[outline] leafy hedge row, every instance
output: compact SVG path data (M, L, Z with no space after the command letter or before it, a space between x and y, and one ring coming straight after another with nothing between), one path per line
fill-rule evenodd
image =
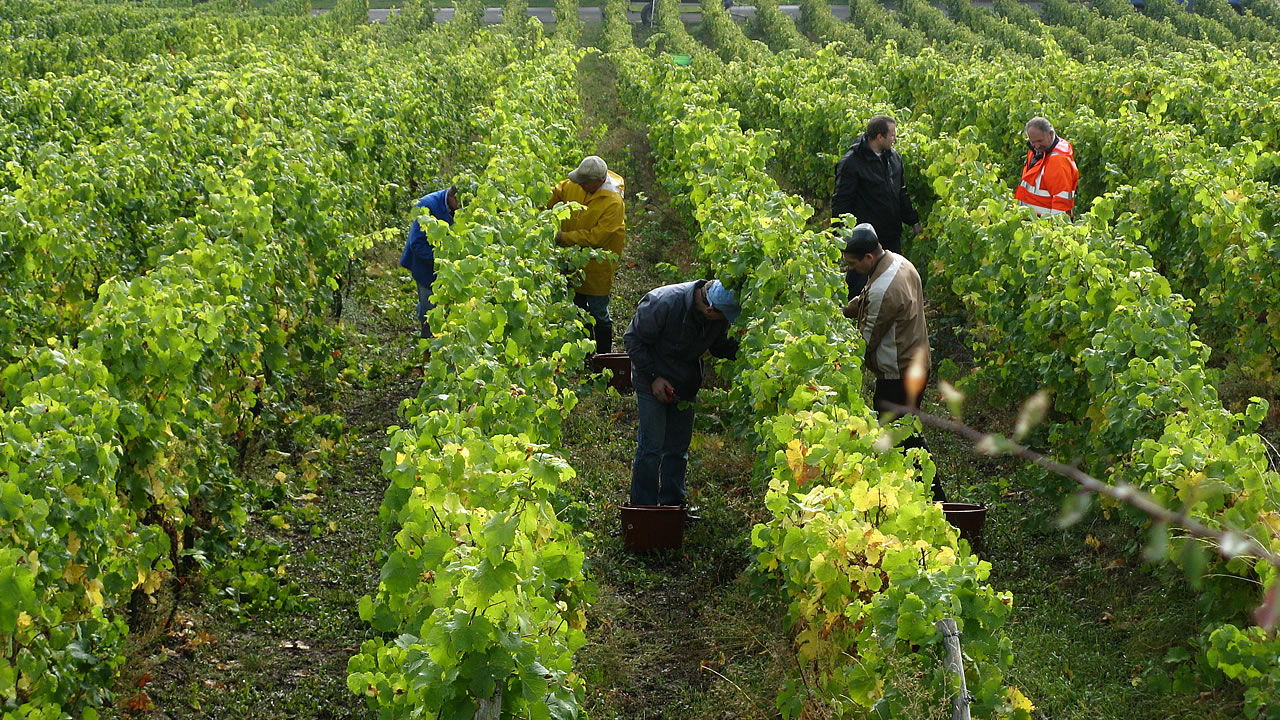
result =
M1066 420L1053 425L1049 440L1055 447L1079 457L1087 470L1116 484L1141 488L1166 507L1181 509L1209 526L1248 535L1273 550L1280 550L1273 525L1280 506L1280 476L1269 468L1266 449L1256 432L1268 406L1258 398L1241 414L1224 410L1213 384L1215 375L1205 368L1210 349L1194 338L1189 303L1173 292L1138 242L1135 225L1118 214L1115 198L1100 198L1078 223L1032 222L1010 201L1005 183L980 162L986 150L964 133L949 150L919 148L940 198L928 223L939 239L938 257L947 267L954 290L980 325L986 366L980 376L1004 398L1024 396L1042 387L1052 390L1054 407ZM1210 622L1208 647L1218 648L1223 637L1239 637L1238 623L1263 597L1240 589L1256 582L1264 591L1280 582L1275 567L1236 556L1241 550L1230 543L1214 549L1232 559L1211 558L1200 542L1189 538L1166 539L1164 527L1152 528L1153 549L1186 568L1203 592ZM1275 642L1256 635L1253 643L1233 642L1231 653L1210 654L1212 664L1245 681L1251 715L1280 712L1271 702L1276 682L1231 672L1229 665L1274 656ZM1145 516L1129 516L1140 529L1151 526Z
M932 622L953 616L964 630L969 685L977 713L1028 717L1026 699L1002 680L1013 659L1001 630L1012 599L982 584L991 567L972 556L926 493L934 467L925 455L918 466L898 452L877 452L876 420L861 398L860 337L838 315L842 281L835 269L837 250L823 235L805 229L811 208L780 191L765 170L770 151L768 135L741 132L736 111L726 110L709 78L631 51L616 58L623 96L632 102L629 110L648 123L661 177L673 194L685 198L703 262L741 294L745 326L730 399L760 445L763 471L772 476L767 504L774 518L752 531L759 552L757 571L780 589L789 603L787 619L795 634L800 674L782 692L777 702L785 717L798 717L817 703L842 712L871 708L887 717L905 717L910 700L903 689L922 675L930 692L943 697L954 690L936 659L942 641Z
M582 157L585 143L578 133L577 51L551 47L535 35L518 60L498 75L492 107L481 110L479 154L486 164L475 170L476 192L457 213L455 226L423 221L436 251L437 277L431 323L436 332L419 397L403 404L408 426L394 430L383 468L390 482L380 513L392 533L376 594L360 600L360 614L384 637L366 642L349 663L348 687L367 697L380 718L416 717L471 718L481 706L501 706L502 717L577 718L583 683L572 667L572 654L585 643L585 606L594 592L583 571L584 554L571 526L557 517L567 502L557 487L574 473L556 453L563 419L576 403L574 386L589 349L560 266L568 257L581 266L586 254L555 249L553 220L567 210L543 211L553 184Z
M750 25L774 51L789 50L802 55L812 55L815 49L815 45L798 30L794 21L786 14L781 11L777 0L759 0L755 3L756 11Z
M1214 388L1218 375L1205 366L1210 351L1193 333L1190 302L1173 292L1142 245L1146 219L1124 209L1135 188L1099 197L1076 223L1032 222L1015 206L997 155L980 142L985 133L978 125L966 127L955 137L940 137L926 115L903 127L900 152L924 174L931 199L929 255L975 322L985 366L980 376L999 401L1018 402L1043 387L1052 390L1058 419L1049 437L1054 447L1082 461L1089 472L1146 490L1168 507L1181 508L1212 526L1247 534L1275 548L1274 522L1280 503L1280 479L1268 467L1265 449L1255 432L1266 413L1266 403L1256 400L1243 414L1225 411ZM797 158L831 162L823 153L856 132L851 121L830 118L821 107L849 105L851 99L832 94L841 79L831 78L822 65L794 58L777 67L732 67L724 74L735 100L757 125L784 131ZM1203 581L1205 604L1214 609L1202 642L1219 668L1246 681L1253 714L1276 711L1265 699L1276 681L1266 657L1275 648L1259 629L1240 630L1235 624L1262 598L1239 590L1243 581L1275 586L1274 568L1237 558L1217 564ZM1197 543L1184 539L1169 542L1157 527L1156 548L1198 577L1211 560ZM1245 203L1216 203L1211 185L1204 186L1207 197L1185 209L1189 213L1225 212ZM747 90L769 86L782 74L798 82L798 88L784 96ZM871 112L885 96L873 90L863 101ZM948 90L938 103L961 103L960 91ZM809 114L797 110L812 100L821 111ZM1132 516L1139 528L1146 528L1146 517ZM1237 253L1226 253L1237 266L1244 263Z
M168 181L156 171L136 197L87 171L74 177L77 194L59 195L58 175L48 178L10 167L21 185L5 199L12 219L43 228L65 227L49 242L24 234L36 247L6 247L6 260L19 260L4 298L41 290L40 283L83 283L83 290L56 312L16 317L6 309L0 419L0 525L3 531L0 607L0 708L7 717L95 717L121 661L129 603L145 604L167 579L220 557L245 518L239 502L247 490L231 469L236 442L264 422L263 408L299 366L318 378L332 365L323 315L352 255L369 244L368 218L383 207L408 203L405 193L381 179L403 176L417 154L446 152L468 104L484 97L472 84L484 73L487 53L468 54L472 63L443 88L419 68L426 56L439 63L441 55L426 47L389 49L376 61L343 53L344 37L321 28L309 37L315 53L295 63L270 50L157 60L128 77L107 75L124 90L95 93L74 81L50 77L44 87L67 89L77 98L105 98L106 116L52 114L62 128L93 128L68 141L69 152L100 159L105 174L115 156L94 141L117 142L162 97L175 124L157 123L156 133L140 141L157 164L165 146L192 166ZM131 274L112 267L86 224L112 207L126 214L131 199L148 223L148 263ZM395 105L379 97L399 88L418 98ZM326 72L319 54L348 59L339 72ZM64 95L54 89L34 103L57 109ZM89 257L102 260L101 277L84 268ZM110 200L94 206L98 187ZM53 258L80 257L53 268Z

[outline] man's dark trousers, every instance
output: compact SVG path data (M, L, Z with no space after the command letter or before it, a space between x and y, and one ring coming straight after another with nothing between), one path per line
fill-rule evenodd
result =
M898 414L889 409L888 405L901 405L917 409L921 406L919 396L910 402L903 378L895 379L876 379L873 400L873 408L882 415L882 423L898 418ZM917 432L902 442L903 451L917 448L928 451L928 446L922 432ZM935 472L932 488L934 501L945 501L945 495L939 478Z

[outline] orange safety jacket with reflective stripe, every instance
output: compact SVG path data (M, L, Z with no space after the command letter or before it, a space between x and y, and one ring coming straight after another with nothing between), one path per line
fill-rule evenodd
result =
M1033 152L1029 150L1020 183L1014 197L1023 205L1033 208L1038 216L1062 214L1072 214L1078 182L1079 174L1071 144L1059 136L1055 143L1039 161L1035 161Z

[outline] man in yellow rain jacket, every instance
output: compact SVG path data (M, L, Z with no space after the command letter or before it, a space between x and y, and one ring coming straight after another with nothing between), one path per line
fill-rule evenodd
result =
M613 325L609 312L610 294L615 273L625 240L624 179L610 170L602 158L593 155L585 158L569 177L555 186L549 208L561 203L576 202L583 206L563 221L555 239L558 245L605 249L614 254L610 260L592 260L586 265L582 282L575 290L574 303L588 313L594 321L594 335L598 353L609 353L612 347Z

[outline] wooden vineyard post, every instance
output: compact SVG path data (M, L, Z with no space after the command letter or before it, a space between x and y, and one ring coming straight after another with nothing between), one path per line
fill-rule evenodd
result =
M499 720L501 716L502 706L502 688L500 685L491 698L486 698L478 700L478 707L475 716L475 720Z
M953 672L958 676L959 682L958 693L952 698L952 720L970 720L969 702L970 698L967 688L964 674L962 654L959 640L960 634L954 619L947 618L938 621L936 625L943 635L946 652L946 668L948 672Z

